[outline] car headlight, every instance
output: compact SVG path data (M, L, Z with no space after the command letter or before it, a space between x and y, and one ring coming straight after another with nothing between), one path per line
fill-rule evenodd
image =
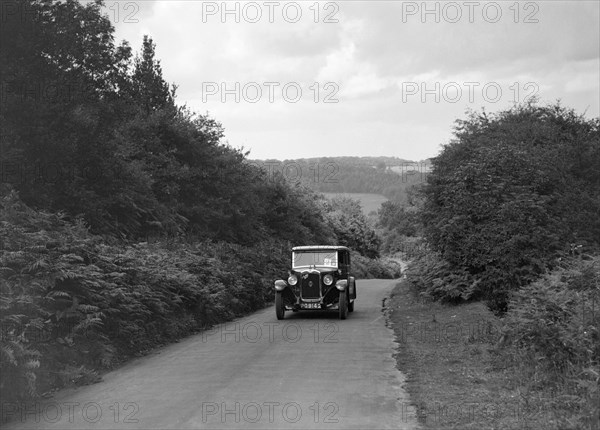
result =
M297 277L294 275L290 275L288 278L288 284L292 285L293 286L297 284Z
M323 283L328 286L332 285L333 281L333 277L329 274L326 274L323 279Z

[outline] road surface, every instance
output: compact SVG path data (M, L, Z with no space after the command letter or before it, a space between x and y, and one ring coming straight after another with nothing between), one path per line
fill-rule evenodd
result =
M117 370L105 375L102 382L73 390L64 390L45 402L31 405L24 416L14 412L13 420L3 427L14 429L50 428L55 429L201 429L205 428L364 429L413 429L417 427L407 394L402 390L403 375L395 369L393 333L386 325L381 309L383 300L393 287L393 281L357 281L358 295L355 310L345 321L338 320L336 312L300 313L286 312L285 320L277 321L272 307L215 328L159 350L149 356L134 360ZM3 404L3 415L11 415L14 405Z

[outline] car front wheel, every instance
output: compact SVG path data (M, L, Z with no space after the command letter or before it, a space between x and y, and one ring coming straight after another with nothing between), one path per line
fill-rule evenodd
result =
M348 308L347 295L346 291L342 291L339 295L339 317L341 320L345 320L347 318Z
M276 316L278 320L280 320L284 319L285 310L283 300L282 293L280 292L276 292L275 296L275 300Z

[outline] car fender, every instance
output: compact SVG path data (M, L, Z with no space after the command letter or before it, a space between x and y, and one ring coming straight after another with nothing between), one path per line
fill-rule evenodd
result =
M276 291L282 291L287 287L287 283L283 280L276 280L274 284L274 287Z
M348 287L348 281L344 279L340 280L339 279L336 283L336 288L340 291L346 291Z

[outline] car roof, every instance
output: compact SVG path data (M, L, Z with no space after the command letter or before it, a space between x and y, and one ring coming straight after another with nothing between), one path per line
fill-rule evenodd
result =
M301 251L322 250L337 250L349 251L351 250L347 247L343 246L325 245L311 245L307 246L297 246L292 248L292 251Z

